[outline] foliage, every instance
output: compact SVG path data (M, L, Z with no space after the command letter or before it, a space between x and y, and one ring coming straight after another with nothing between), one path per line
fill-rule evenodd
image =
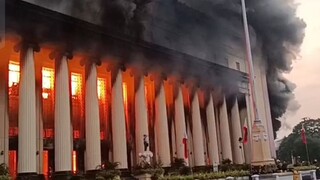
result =
M237 171L244 170L250 170L251 166L250 168L250 164L222 164L220 165L219 166L219 171L234 171L239 170Z
M164 173L164 169L162 167L163 165L161 161L156 161L152 163L148 163L145 159L142 159L133 169L133 174L135 175L148 174L152 175L153 180L154 179L157 179L163 175Z
M121 174L120 170L119 170L116 168L120 165L119 164L118 162L107 162L103 164L97 167L97 168L99 171L96 176L96 179L103 180L111 180L119 178Z
M277 166L274 164L268 164L270 165L256 166L252 167L251 169L251 173L254 174L264 174L275 173L277 170Z
M188 175L184 176L182 175L166 176L161 178L161 180L186 180L197 179L201 180L210 179L216 179L230 177L241 177L250 176L250 175L249 171L229 171L225 172L200 173L192 175Z
M229 165L233 162L231 160L227 158L228 159L223 159L221 163L224 164L228 164Z
M9 169L6 164L2 163L4 164L0 164L0 180L10 180L11 179L9 173Z
M320 146L320 119L311 119L306 121L302 122L295 126L292 132L289 136L284 138L279 147L279 158L283 161L291 162L291 154L295 157L300 156L301 161L307 161L306 148L302 141L301 134L302 124L304 124L304 127L306 131L307 142L309 155L311 161L315 159L320 159L320 150L319 152Z
M318 168L315 166L297 166L293 168L294 170L299 171L315 170Z
M172 175L187 175L191 174L191 168L187 166L185 160L182 158L174 158L173 162L171 164L170 172L168 172Z

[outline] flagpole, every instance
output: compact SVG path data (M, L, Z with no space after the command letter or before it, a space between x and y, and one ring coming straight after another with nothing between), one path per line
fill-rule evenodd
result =
M249 83L249 94L252 95L248 97L252 104L253 116L253 123L251 117L249 120L251 129L250 133L251 139L250 137L251 155L251 165L260 166L268 164L275 164L271 156L270 143L268 139L269 129L267 134L259 114L257 104L256 105L257 96L255 86L255 75L252 57L251 47L250 40L249 27L247 17L245 0L241 0L241 4L243 24L245 41L246 55L247 68ZM252 140L254 136L257 140ZM270 152L262 150L265 149Z
M307 135L306 131L304 127L304 123L302 125L303 132L301 132L305 134L303 135L304 137L303 141L305 141L303 143L305 144L307 159L308 165L310 165L310 161L308 149L308 147L307 143L308 145L307 140ZM304 122L306 120L306 118L303 118Z
M310 165L310 162L308 148L307 143L305 143L306 152L307 156L308 165Z

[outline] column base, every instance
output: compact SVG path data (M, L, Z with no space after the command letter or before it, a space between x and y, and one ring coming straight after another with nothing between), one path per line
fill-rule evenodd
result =
M19 173L16 179L19 180L43 180L44 178L44 176L42 175L40 175L36 173Z
M69 180L73 178L73 175L71 171L62 171L60 172L54 172L52 176L52 179L55 180Z
M269 166L275 165L275 163L273 159L271 159L269 160L256 161L252 161L251 164L253 166L260 166L271 165Z

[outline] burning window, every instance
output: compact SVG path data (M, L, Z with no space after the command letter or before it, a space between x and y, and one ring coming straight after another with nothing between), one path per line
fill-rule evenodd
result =
M50 98L48 97L53 95L54 85L54 70L50 68L43 67L42 70L42 89L43 87L42 97L45 99L49 99L47 98Z
M127 84L125 83L123 83L123 98L125 106L126 107L127 107L127 103L128 99L127 94Z
M10 88L11 87L18 84L19 83L20 73L20 68L19 63L11 61L10 60L9 67L9 80L8 84Z
M98 86L97 91L99 100L105 100L106 98L106 80L102 78L98 78L97 83Z
M77 96L81 94L81 74L75 73L71 73L71 84L72 96Z

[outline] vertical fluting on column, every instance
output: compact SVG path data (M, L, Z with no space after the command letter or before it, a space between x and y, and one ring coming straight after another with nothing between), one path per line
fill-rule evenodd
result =
M193 144L193 139L191 131L190 123L188 123L187 126L187 130L188 142L187 147L188 145L188 164L190 167L194 167L194 159Z
M113 146L112 144L113 150L113 160L114 162L118 162L120 163L119 168L123 169L128 168L127 155L126 135L125 114L123 96L122 78L122 74L121 70L118 70L114 75L116 76L115 81L112 88L112 132Z
M219 118L220 120L220 125L221 141L222 149L221 147L222 153L223 160L224 159L231 159L229 160L233 161L232 155L232 151L231 142L229 125L227 109L226 100L224 96L223 98L223 102L220 108Z
M42 106L42 67L41 63L37 63L40 64L35 66L36 68L36 126L37 140L36 138L37 146L37 173L39 174L43 174L43 125Z
M170 148L169 141L168 122L167 117L166 102L164 86L162 82L159 83L161 83L159 88L160 88L155 100L155 112L156 116L155 121L155 125L157 136L156 134L157 140L157 145L159 158L163 164L164 167L168 167L171 163L170 158Z
M136 156L138 162L139 160L139 153L141 153L145 151L144 144L144 135L146 135L146 138L149 138L148 125L148 111L146 103L145 88L145 86L144 77L142 76L136 79L139 81L137 89L135 93L135 128ZM149 146L148 146L146 150L149 150Z
M8 164L9 160L8 155L9 157L9 106L8 99L9 101L8 92L8 65L9 55L8 53L5 57L1 56L0 65L0 164L4 163Z
M206 109L207 119L208 130L209 136L209 144L208 142L209 150L209 155L210 161L212 164L213 165L218 165L219 163L219 157L218 140L217 131L217 127L215 119L215 113L214 108L212 95L210 93L209 98L209 102Z
M177 155L176 140L176 138L175 125L173 121L172 120L170 124L171 124L170 130L171 128L171 148L172 156L173 158L178 157L175 155Z
M55 128L55 139L54 137L55 143L55 171L58 172L68 171L72 171L72 153L73 145L69 138L72 133L71 129L72 129L71 113L70 109L71 105L70 98L70 76L67 57L63 56L55 59L55 120L54 124Z
M95 63L88 62L86 65L86 69L85 73L86 77L85 90L85 118L86 152L86 170L96 170L97 166L101 164L101 156L100 133L100 128L99 107L97 87L97 68Z
M19 129L18 144L19 147L18 152L18 174L27 173L37 173L36 164L36 102L35 79L35 71L34 54L34 50L32 47L28 47L21 50L21 63L20 70L19 99L19 115L18 125Z
M240 164L244 163L243 154L243 149L241 141L240 143L238 139L242 137L241 128L240 116L239 111L238 102L237 98L235 98L234 103L231 110L231 119L232 135L233 150L234 160L233 158L234 163L239 164Z
M194 151L193 151L195 166L204 166L205 164L203 138L203 132L200 112L199 101L197 91L196 91L193 96L192 103L192 111L191 109L192 115L192 123L193 143L193 147Z
M247 125L248 131L247 139L247 143L245 144L244 145L246 161L246 163L251 163L252 155L252 150L251 145L252 145L251 141L252 123L254 120L254 114L252 102L250 99L249 94L245 94L246 108L246 118L243 124L243 125Z
M185 149L184 145L183 140L187 134L186 130L186 126L184 109L183 98L182 94L182 90L179 83L177 90L177 95L175 101L175 116L174 121L175 119L176 138L176 144L177 154L177 158L183 158L187 163L187 159L185 156Z
M247 127L250 126L246 123L248 122L247 117L247 110L248 109L245 108L241 109L239 113L240 113L241 124L242 130L243 143L242 144L243 148L244 160L246 164L250 164L250 158L251 160L250 155L251 157L250 150L250 142L248 140L249 139L248 134L247 137L246 135L247 139L246 141L245 139L245 135L243 129L244 131L243 127L249 128ZM250 133L247 130L247 134Z

